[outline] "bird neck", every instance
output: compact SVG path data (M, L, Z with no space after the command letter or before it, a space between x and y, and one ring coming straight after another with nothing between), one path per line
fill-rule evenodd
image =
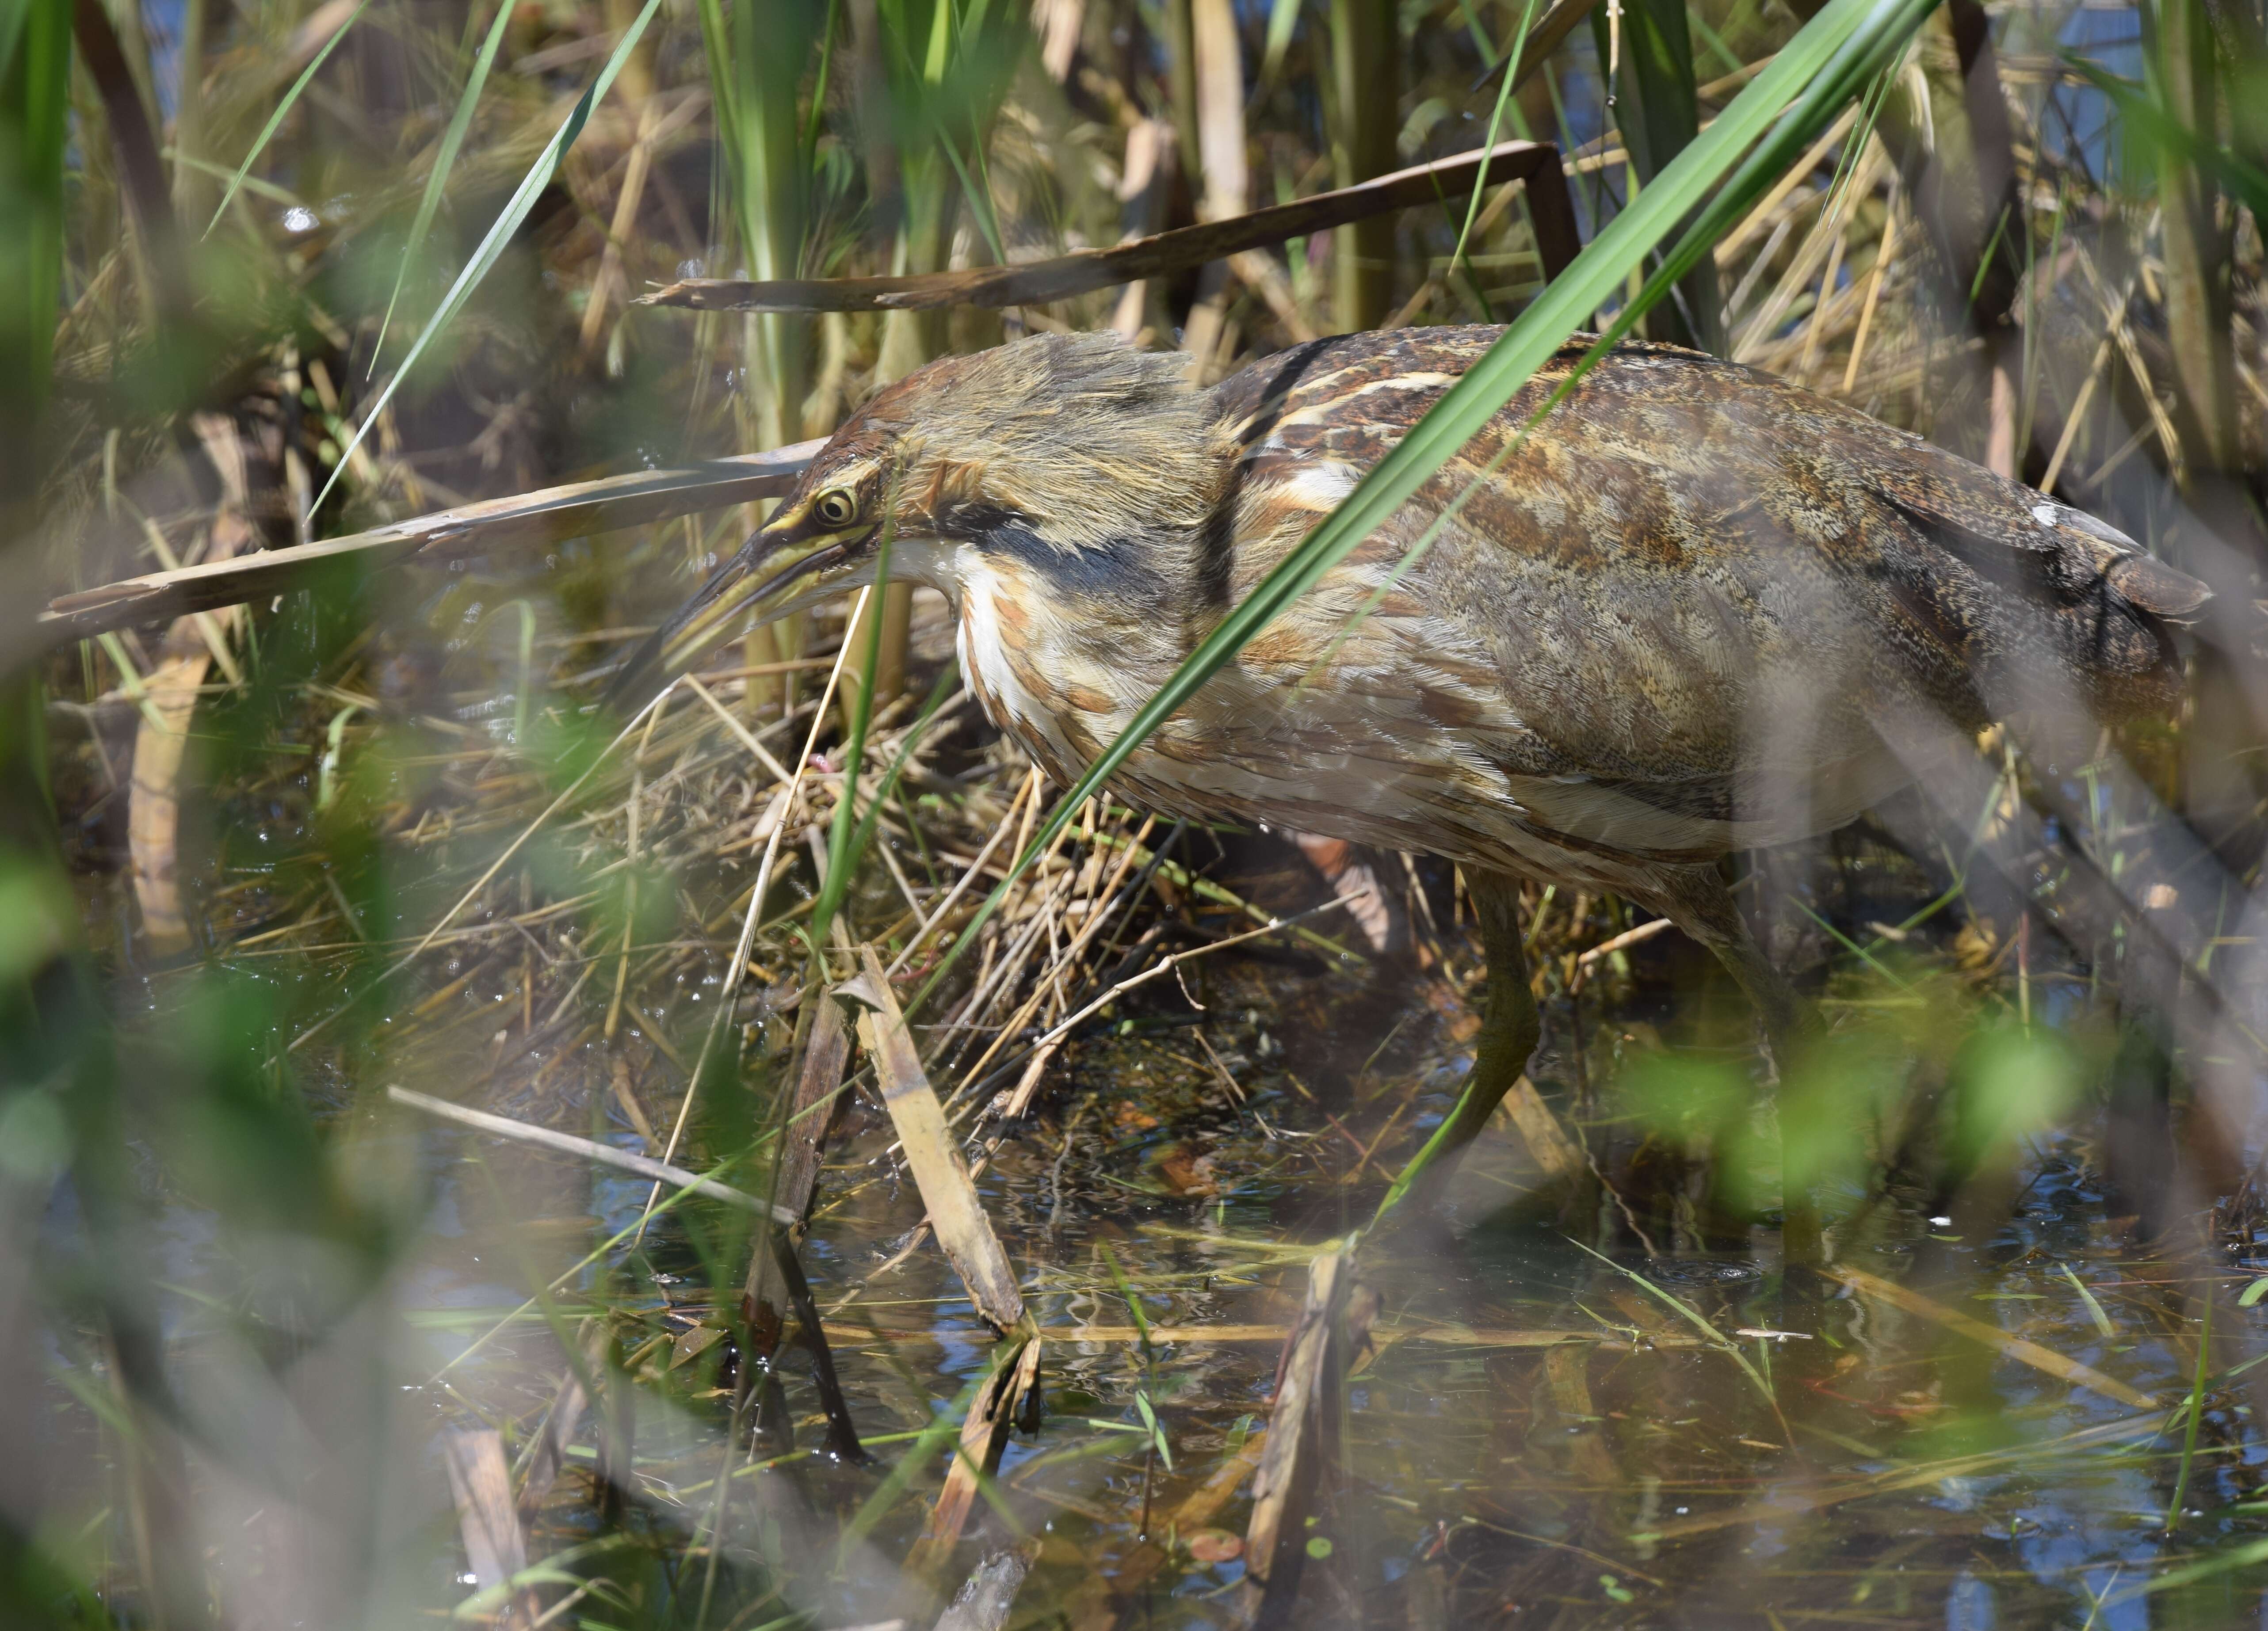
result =
M1084 629L1108 643L1127 628L1180 628L1205 615L1211 563L1221 552L1219 525L1235 450L1204 426L1194 436L1185 422L1151 436L1136 434L1109 449L1050 448L1048 457L997 463L985 471L983 492L940 509L934 518L935 546L909 560L906 573L945 589L958 603L979 590L1012 593L1040 626Z

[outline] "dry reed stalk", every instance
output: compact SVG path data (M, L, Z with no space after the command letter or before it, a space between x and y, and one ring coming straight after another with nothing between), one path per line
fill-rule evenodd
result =
M1838 224L1814 305L1811 320L1806 323L1800 357L1796 369L1797 378L1808 379L1830 326L1826 315L1830 301L1837 294L1837 281L1844 261L1848 236L1847 211L1845 219Z
M1163 977L1190 959L1221 951L1294 926L1299 919L1273 919L1253 929L1167 956L1140 973L1118 981L1033 1042L1035 1051L1058 1045L1073 1029L1130 992ZM961 1090L964 1091L993 1054L990 1049L968 1072ZM1300 916L1309 916L1345 907L1344 900L1332 900ZM1013 1021L994 1045L996 1050L1014 1029Z
M634 231L652 158L660 113L659 102L650 95L639 98L637 132L632 143L609 230L586 302L578 338L578 352L586 364L596 353L606 328L606 314L618 293L627 298L628 289L622 270L622 247Z
M459 506L355 534L145 575L55 598L37 621L40 639L53 644L164 617L264 599L293 590L313 568L350 559L377 568L418 561L438 565L509 545L552 542L784 494L791 489L821 444L814 441L777 450L563 486Z
M1816 223L1769 297L1742 328L1731 349L1735 360L1748 360L1775 332L1800 289L1808 283L1822 261L1840 240L1845 223L1855 200L1870 193L1889 167L1887 157L1874 144L1859 162L1858 171Z
M2053 494L2067 457L2080 430L2096 391L2106 372L2115 342L2107 332L2098 345L2083 383L2065 422L2039 485L2039 491Z
M1499 1105L1498 1113L1511 1122L1550 1185L1570 1184L1580 1177L1588 1164L1582 1150L1570 1137L1525 1073L1518 1078Z
M1847 135L1856 121L1858 109L1852 109L1840 117L1786 173L1780 181L1763 197L1741 224L1719 241L1712 252L1719 266L1728 270L1752 240L1782 219L1781 209L1797 187L1809 186L1817 166Z
M1049 963L1035 982L1034 991L1016 1014L1007 1021L983 1056L966 1071L954 1095L956 1099L966 1092L1001 1047L1030 1020L1042 1000L1052 998L1060 1003L1062 974L1081 956L1104 924L1108 913L1092 908L1068 947L1055 949ZM1092 901L1112 897L1139 850L1140 837L1123 849L1109 885L1099 898L1089 888L1081 898ZM1036 920L1048 924L1051 936L1056 915L1050 910L1035 914ZM1154 816L1145 822L1141 836L1146 836L1155 824ZM1060 1031L1038 1045L1044 1047L1060 1040ZM1076 880L1064 893L1081 895ZM1028 1103L1028 1094L1020 1091L1018 1103ZM1099 836L1090 828L1085 836L1091 841ZM1057 898L1050 893L1046 904L1054 905ZM1091 852L1099 860L1100 849Z
M858 1031L862 1047L875 1066L878 1085L938 1239L982 1317L1005 1333L1028 1322L1015 1275L982 1207L959 1144L953 1137L879 959L870 945L860 947L858 976L836 989L836 998L858 1004Z
M2042 1346L2014 1336L1902 1285L1855 1268L1836 1267L1828 1272L1855 1290L1982 1343L2004 1355L2077 1387L2083 1387L2135 1408L2154 1408L2157 1402L2149 1395Z
M799 1221L784 1209L708 1176L588 1139L460 1106L394 1085L387 1089L387 1098L419 1112L495 1135L546 1148L651 1179L657 1184L693 1190L770 1218L776 1224L791 1225Z
M1543 1348L1571 1344L1595 1346L1614 1353L1713 1346L1670 1325L1637 1339L1609 1328L1533 1327L1529 1328L1479 1327L1408 1319L1373 1327L1372 1337L1381 1348L1403 1345L1491 1350ZM1227 1322L1206 1326L1051 1325L1036 1327L1042 1337L1052 1343L1117 1347L1139 1346L1145 1340L1158 1347L1281 1346L1300 1329L1297 1324ZM951 1339L935 1329L829 1325L825 1329L829 1340L847 1346L942 1344Z
M1318 951L1358 965L1368 960L1339 942L1300 925L1295 920L1284 920L1207 878L1197 876L1168 859L1162 861L1135 845L1138 864L1151 869L1184 892L1239 912L1253 921L1273 927L1289 926L1294 937ZM1124 834L1097 833L1094 841L1115 848L1132 842Z
M1894 262L1897 235L1898 209L1903 190L1894 184L1886 206L1882 234L1872 269L1852 349L1839 388L1839 393L1848 398L1853 391L1889 270Z
M1248 1622L1260 1627L1285 1624L1292 1609L1307 1552L1301 1524L1338 1453L1336 1442L1342 1380L1365 1341L1377 1308L1376 1295L1357 1285L1351 1248L1318 1258L1312 1263L1300 1319L1286 1347L1270 1414L1268 1441L1254 1480L1254 1507L1247 1529L1244 1555L1247 1578L1240 1594Z
M492 1429L453 1429L442 1434L442 1456L457 1511L469 1571L477 1592L494 1593L527 1568L526 1548L499 1433ZM496 1605L497 1623L509 1631L522 1631L531 1624L533 1604L526 1596Z
M672 1125L663 1160L673 1158L688 1121L703 1073L730 1018L736 995L746 970L788 819L784 813L767 840L732 961L718 990L715 1011ZM828 705L842 678L850 647L846 642L838 651L825 688L813 711L811 726L787 785L787 811L792 811L822 727L828 716ZM867 604L874 591L862 588L851 611L851 622ZM649 1217L659 1192L659 1183L648 1195L645 1210Z
M1034 263L902 276L758 281L683 279L639 300L642 305L759 312L921 311L959 305L988 307L1040 305L1136 280L1160 277L1298 237L1426 204L1469 185L1485 162L1491 173L1525 180L1536 200L1541 249L1552 273L1570 262L1580 246L1561 229L1572 222L1572 203L1563 216L1550 201L1552 189L1565 190L1555 147L1511 141L1492 148L1411 167L1303 199L1101 249L1086 249Z

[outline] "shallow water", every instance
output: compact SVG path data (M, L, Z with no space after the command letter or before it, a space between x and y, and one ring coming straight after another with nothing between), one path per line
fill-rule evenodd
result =
M1373 1341L1347 1378L1336 1467L1318 1487L1300 1613L1326 1624L2220 1625L2257 1613L2257 1575L2243 1569L2141 1597L2153 1575L2266 1530L2249 1391L2233 1383L2210 1390L2177 1533L2164 1530L2183 1436L2169 1418L2196 1367L2198 1267L2139 1251L2095 1172L2084 1117L2031 1140L1998 1221L1955 1220L1915 1186L1837 1197L1833 1261L1918 1289L1938 1304L2148 1394L2160 1408L2120 1402L1808 1270L1784 1270L1769 1217L1734 1249L1703 1250L1676 1220L1650 1256L1631 1239L1629 1114L1615 1086L1662 1014L1661 991L1643 977L1615 1003L1583 1011L1594 1106L1584 1131L1619 1188L1539 1201L1538 1174L1501 1120L1474 1152L1445 1212L1367 1235L1357 1264L1382 1302ZM1127 1032L1078 1047L978 1186L1044 1336L1045 1422L1012 1437L955 1568L1021 1544L1035 1560L1010 1624L1236 1625L1249 1481L1208 1504L1201 1491L1268 1416L1284 1333L1296 1318L1313 1253L1367 1224L1382 1185L1363 1151L1406 1099L1418 1132L1445 1111L1466 1062L1464 1008L1440 972L1341 970L1297 952L1193 962L1189 993L1126 1004ZM933 1242L895 1261L924 1213L878 1113L855 1109L833 1145L804 1255L871 1468L828 1458L806 1356L791 1343L779 1363L800 1447L755 1465L725 1446L726 1341L684 1336L722 1323L704 1259L716 1242L665 1218L639 1254L613 1253L608 1280L624 1349L655 1333L637 1441L643 1544L666 1556L722 1530L737 1602L777 1591L749 1624L792 1609L820 1625L866 1625L905 1612L900 1572L946 1465L942 1444L901 1467L912 1433L962 1410L993 1343ZM531 1267L553 1273L637 1215L647 1187L444 1130L423 1141L438 1219L499 1178ZM442 1363L525 1293L477 1249L500 1229L494 1216L428 1236L403 1300L453 1317L413 1343L418 1365ZM529 1420L563 1367L552 1330L527 1314L450 1370L441 1407ZM536 1554L593 1535L589 1437L537 1524ZM1564 1113L1572 1036L1563 1003L1535 1073ZM2239 1363L2253 1337L2223 1328L2216 1365ZM1144 1429L1138 1392L1151 1401L1171 1463ZM2233 1292L2250 1277L2232 1247L2220 1284ZM1110 1259L1154 1338L1146 1354ZM721 1512L713 1480L737 1466Z

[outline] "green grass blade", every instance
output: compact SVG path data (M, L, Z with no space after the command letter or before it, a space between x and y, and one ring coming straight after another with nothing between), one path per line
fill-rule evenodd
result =
M2203 1301L2198 1339L2198 1347L2192 1385L2186 1400L2187 1420L2176 1485L2168 1507L2163 1526L2169 1534L2180 1525L2193 1467L2208 1377L2213 1306L2213 1289L2208 1282Z
M2210 173L2222 186L2239 196L2257 217L2268 218L2268 173L2173 115L2150 91L2117 77L2076 52L2066 51L2063 62L2107 96L2118 110L2127 138L2171 147L2178 156Z
M1263 85L1273 84L1296 30L1301 9L1300 0L1272 0L1265 39L1263 61L1259 79ZM1484 52L1486 48L1485 36L1476 34Z
M878 786L876 795L849 834L839 856L834 856L835 836L830 832L830 858L828 877L807 922L804 935L814 951L826 945L828 926L845 897L875 830L880 814L895 791L913 754L958 678L956 668L948 665L940 674L923 708L902 741L899 750ZM845 809L851 801L849 795L837 807L836 831L841 831Z
M847 698L850 716L843 751L842 790L834 812L828 842L828 875L806 930L811 952L816 956L825 948L828 926L848 893L852 865L852 841L857 822L858 779L862 767L866 736L871 724L882 643L878 634L867 639L858 686ZM894 534L886 527L880 538L876 564L876 584L887 584ZM877 587L867 599L869 627L878 629L882 613L882 591ZM909 742L900 756L900 763L912 748ZM884 795L876 799L875 809L880 809Z
M1631 0L1622 9L1622 59L1615 119L1631 159L1633 191L1650 187L1699 131L1697 90L1684 0ZM1652 330L1654 337L1719 354L1726 349L1713 260L1703 260L1693 266L1677 290L1678 298L1658 309L1660 326ZM1605 27L1605 14L1595 9L1591 15L1594 27Z
M70 7L63 0L15 0L8 14L0 15L0 358L9 371L0 381L0 421L10 435L0 490L0 515L33 498L43 474L30 456L36 444L32 434L46 405L52 370L53 344L60 317L65 159L70 129Z
M1622 211L1340 503L1192 652L1061 801L915 1000L928 996L1034 859L1137 748L1283 611L1375 530L1501 410L1535 371L1688 215L1702 212L1617 325L1621 333L1739 216L1742 195L1802 150L1790 143L1805 125L1815 139L1819 111L1847 97L1854 67L1869 68L1889 42L1902 43L1936 0L1831 0L1632 205ZM1742 158L1769 131L1771 138Z
M1572 1237L1563 1237L1572 1245L1629 1279L1637 1287L1655 1297L1696 1329L1703 1341L1734 1359L1767 1404L1778 1414L1777 1399L1770 1384L1741 1348L1686 1303L1656 1283Z
M347 19L327 40L281 99L253 143L226 188L202 237L209 237L242 187L249 172L307 86L341 41L368 7L371 0L363 0Z
M0 0L0 81L4 81L13 65L15 51L22 35L26 20L30 12L32 0Z
M2117 1328L2098 1300L2084 1282L2080 1280L2067 1263L2058 1266L2062 1274L2080 1297L2094 1324L2105 1340L2115 1341L2117 1335ZM2240 1297L2240 1307L2251 1305ZM2249 1288L2246 1297L2252 1296Z
M1500 125L1520 82L1516 66L1521 62L1537 9L1538 0L1528 0L1501 62L1506 65L1498 99L1493 107L1482 149L1484 153L1492 151L1498 142ZM1463 274L1484 315L1493 318L1489 304L1467 257L1469 238L1481 209L1487 186L1488 165L1484 158L1475 178L1465 215L1451 259L1451 267Z
M661 0L649 0L625 33L590 88L584 93L526 176L416 338L401 364L361 420L310 509L320 507L373 425L436 335L453 320L498 260L584 127L595 106L602 99L658 9Z
M404 287L425 241L475 108L503 40L513 10L512 0L498 0L497 13L482 43L451 121L445 131L402 253L401 261L372 351L370 371L374 373Z

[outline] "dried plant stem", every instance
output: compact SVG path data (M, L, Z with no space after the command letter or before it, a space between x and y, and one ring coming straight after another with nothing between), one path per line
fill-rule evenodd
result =
M2107 332L2096 350L2080 389L2064 425L2038 489L2044 493L2053 493L2068 454L2083 423L2092 400L2110 362L2113 342Z
M681 1189L695 1190L753 1212L768 1215L777 1223L792 1224L796 1220L782 1208L711 1177L602 1143L512 1119L470 1109L397 1086L387 1087L387 1098L411 1109L495 1135L546 1148L653 1179L657 1186L666 1184Z
M1010 830L1010 821L1005 820L994 827L985 844L934 912L928 916L886 971L891 977L902 971L983 872L984 866ZM1013 818L1020 804L1035 809L1042 773L1034 765L1009 806L1008 816Z

